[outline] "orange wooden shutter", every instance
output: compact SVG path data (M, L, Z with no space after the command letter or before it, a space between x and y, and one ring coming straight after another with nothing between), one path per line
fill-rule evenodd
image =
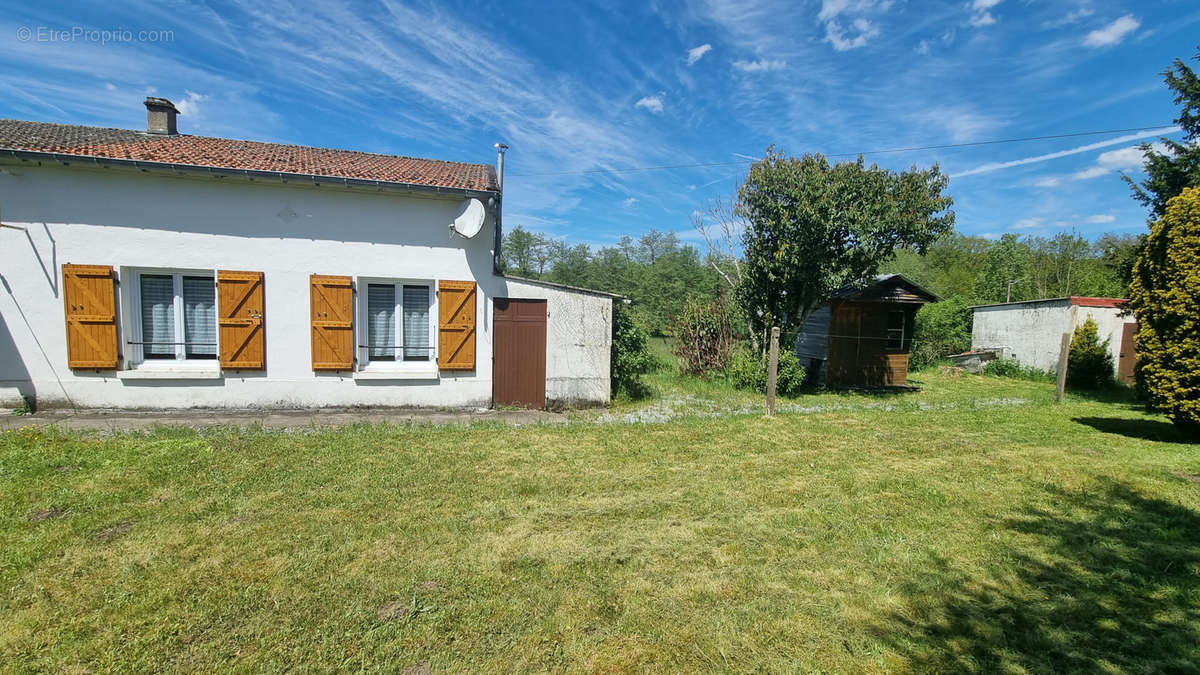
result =
M354 356L353 314L354 310L352 278L347 276L310 275L310 293L312 370L349 370L353 368Z
M68 368L92 368L115 369L118 362L118 346L114 271L112 266L63 264L62 268L64 307L65 311L68 363Z
M438 337L438 362L440 370L471 370L475 369L476 283L468 281L438 281L439 328Z
M220 365L225 368L238 369L265 369L264 281L263 272L217 271L219 325Z

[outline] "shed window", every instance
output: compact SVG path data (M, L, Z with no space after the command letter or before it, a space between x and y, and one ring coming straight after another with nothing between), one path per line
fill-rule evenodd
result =
M366 308L366 361L415 361L428 362L434 357L434 351L431 342L431 285L425 284L390 283L368 283L367 287Z
M904 332L906 313L903 311L890 311L888 319L887 342L887 349L902 350L905 337Z
M163 272L138 274L136 314L140 319L133 344L141 348L142 359L181 360L217 359L217 337L214 277Z

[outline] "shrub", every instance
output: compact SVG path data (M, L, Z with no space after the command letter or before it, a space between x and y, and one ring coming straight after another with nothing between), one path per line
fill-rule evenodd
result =
M1164 215L1153 224L1145 245L1135 264L1130 289L1130 305L1136 314L1139 325L1137 339L1139 362L1137 369L1138 386L1152 406L1160 410L1185 434L1200 438L1200 322L1197 318L1200 314L1200 188L1191 187L1169 200Z
M987 362L983 368L982 373L989 376L1031 380L1042 380L1053 379L1053 374L1043 370L1023 365L1013 359L1001 358Z
M767 369L768 361L767 357L757 355L750 349L744 346L733 353L726 375L737 389L766 393L768 377ZM805 368L801 366L798 357L791 351L781 350L778 357L776 391L779 396L793 397L802 393L806 376Z
M910 369L918 370L932 366L940 359L969 350L971 346L971 332L973 313L967 300L960 294L942 301L924 305L918 312L915 318L914 332L910 355Z
M1076 327L1070 344L1067 371L1067 384L1073 388L1082 389L1099 389L1112 384L1114 363L1109 350L1109 340L1100 341L1097 324L1090 315L1084 323Z
M728 365L734 346L731 323L732 313L723 296L710 300L703 300L689 295L680 313L672 321L672 332L674 336L673 353L678 357L681 374L704 375L717 371L724 371Z
M655 369L657 362L649 347L647 333L636 324L631 313L620 301L613 303L612 340L610 355L610 371L612 394L614 398L620 391L636 399L646 395L647 389L640 379L642 375Z

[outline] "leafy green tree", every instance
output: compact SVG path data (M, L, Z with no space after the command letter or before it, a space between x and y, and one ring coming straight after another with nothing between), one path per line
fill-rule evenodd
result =
M524 277L536 277L535 268L540 251L546 245L547 241L543 235L526 230L519 224L503 238L501 246L501 261L502 267L506 273Z
M1114 377L1114 363L1110 352L1108 339L1101 341L1098 334L1098 326L1094 319L1089 315L1083 323L1075 328L1069 348L1067 375L1067 384L1073 388L1095 390L1112 384Z
M918 369L933 365L940 359L969 350L971 346L973 312L966 297L962 295L955 295L936 303L931 303L923 306L916 315L910 361L913 368Z
M1119 284L1119 291L1113 295L1119 297L1128 297L1128 288L1132 278L1134 265L1145 240L1145 235L1121 235L1106 233L1097 240L1095 247L1099 254L1101 263L1108 272L1114 283Z
M1140 185L1125 175L1124 180L1130 185L1135 199L1150 209L1154 219L1164 215L1168 201L1188 187L1200 186L1200 144L1196 141L1200 132L1200 78L1180 59L1175 59L1172 65L1163 73L1166 84L1175 93L1174 102L1182 107L1180 115L1175 121L1184 132L1184 143L1161 137L1160 142L1164 147L1164 151L1157 150L1150 144L1142 144L1141 148L1145 154L1144 169L1148 176ZM1200 49L1194 59L1200 61Z
M647 388L641 380L641 376L654 370L657 364L655 358L649 349L648 336L636 323L632 315L622 302L615 302L613 306L612 325L612 340L610 350L610 377L613 397L623 394L633 398L643 397L647 392Z
M926 170L913 169L900 173L865 164L861 156L857 161L830 165L824 156L807 154L799 158L786 157L770 147L763 159L752 165L739 193L738 210L748 223L744 238L744 279L737 290L740 303L749 317L755 337L762 334L764 328L775 324L790 332L800 325L810 313L826 302L831 292L846 283L866 283L899 249L910 248L921 252L953 227L952 199L942 193L949 181L936 166Z
M1015 234L1009 233L1004 235L990 246L983 258L979 274L976 278L974 296L982 303L1004 302L1007 298L1016 301L1037 297L1030 291L1033 287L1030 281L1030 247ZM1012 290L1011 299L1008 293L1010 282L1016 282L1011 285Z
M1147 396L1151 405L1163 411L1181 431L1200 438L1200 188L1185 188L1179 195L1169 200L1164 215L1153 224L1145 246L1135 265L1130 291L1130 305L1136 315L1139 325L1137 339L1139 358L1137 373L1139 387Z

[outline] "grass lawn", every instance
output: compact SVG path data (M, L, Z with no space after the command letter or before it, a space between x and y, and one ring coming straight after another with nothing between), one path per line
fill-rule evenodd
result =
M661 400L621 403L602 424L586 415L560 427L418 428L367 426L303 433L169 430L107 437L21 430L0 436L0 670L282 669L299 663L315 669L514 670L1028 671L1197 672L1200 665L1200 446L1183 443L1169 424L1128 404L1077 398L1053 405L1051 383L916 374L923 392L885 397L825 394L791 400L774 421L737 410L754 396L723 402L715 384L654 376ZM680 400L662 424L619 423L622 415Z

